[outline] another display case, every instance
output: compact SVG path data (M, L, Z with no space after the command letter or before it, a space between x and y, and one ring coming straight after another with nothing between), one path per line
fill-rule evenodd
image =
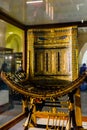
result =
M11 66L14 64L12 64L14 60L13 57L13 49L0 47L0 70L2 71L3 68L6 64L7 66L7 70L4 71L6 71L9 72L7 71L11 72L13 67Z
M15 71L17 71L20 65L21 67L22 63L22 59L23 61L22 56L23 58L22 52L17 52L13 53L14 60L15 64L14 62L15 66L13 67L15 67Z

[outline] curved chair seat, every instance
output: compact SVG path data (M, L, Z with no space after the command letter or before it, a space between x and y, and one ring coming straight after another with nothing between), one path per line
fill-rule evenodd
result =
M74 81L73 82L62 80L54 79L49 77L47 78L43 78L42 80L33 78L34 79L28 80L30 79L26 79L25 75L23 73L19 74L11 74L2 72L1 75L2 80L11 88L16 91L26 96L30 96L34 98L44 98L57 97L62 96L69 93L70 92L71 92L80 86L81 83L85 80L86 76L86 74L84 74L79 77Z

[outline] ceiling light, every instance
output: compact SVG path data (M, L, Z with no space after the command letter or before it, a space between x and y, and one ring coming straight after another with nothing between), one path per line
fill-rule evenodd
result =
M82 18L81 22L83 23L84 21Z
M43 0L36 0L32 1L26 1L27 4L38 3L43 2Z

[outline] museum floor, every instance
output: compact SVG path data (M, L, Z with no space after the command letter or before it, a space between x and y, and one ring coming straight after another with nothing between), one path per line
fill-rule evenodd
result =
M12 109L1 114L0 115L0 125L1 125L7 121L11 119L15 116L19 114L20 112L21 114L22 109L21 104L18 103L17 105L17 102L14 108L15 109ZM87 101L86 103L87 99L87 91L81 91L81 100L82 112L82 116L83 124L82 122L83 128L87 129ZM24 123L26 119L24 117L24 119L8 130L23 130L24 129L23 124ZM37 121L38 123L42 123L43 121L43 125L46 121L46 119L38 119ZM29 128L29 130L44 130L46 129L40 128Z

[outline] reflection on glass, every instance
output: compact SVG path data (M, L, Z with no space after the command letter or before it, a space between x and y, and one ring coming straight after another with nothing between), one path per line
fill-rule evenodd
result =
M46 15L48 15L53 21L54 9L52 5L52 3L51 3L47 0L46 1Z
M28 0L25 2L28 4L39 3L44 1L42 0L37 0L31 1L33 0L29 1L31 0L28 1Z

